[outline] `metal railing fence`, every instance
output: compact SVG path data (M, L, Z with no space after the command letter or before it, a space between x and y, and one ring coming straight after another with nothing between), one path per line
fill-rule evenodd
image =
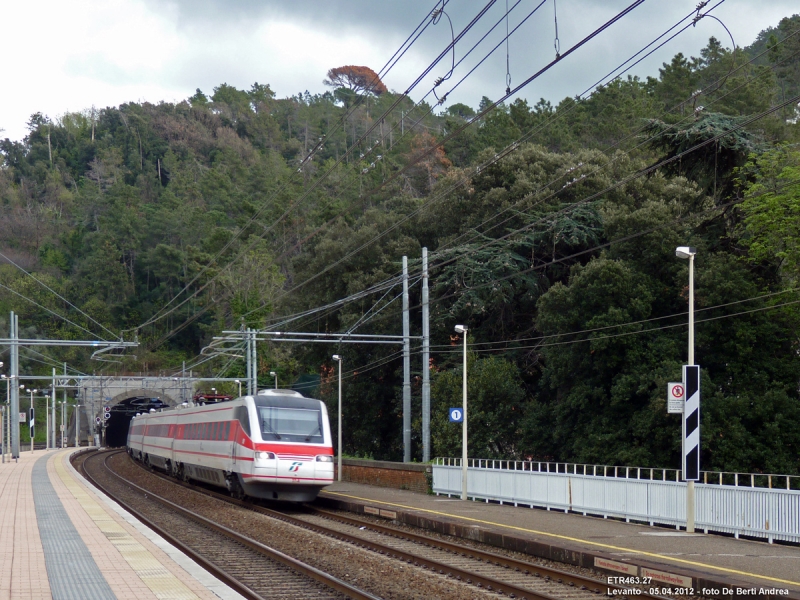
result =
M468 463L468 496L474 499L572 512L679 527L685 525L686 483L680 481L679 472L669 469L647 469L556 463L470 459ZM696 486L696 507L695 525L698 530L710 531L761 538L769 541L780 540L800 543L800 492L794 488L800 478L781 475L772 478L785 478L788 489L756 485L756 478L732 477L737 485L727 485L727 473L720 478L707 478ZM437 458L432 465L434 494L457 495L461 494L461 459ZM744 479L754 485L741 485Z
M556 462L488 459L468 459L468 468L495 469L558 473L591 476L668 481L681 481L681 469L655 468ZM800 475L714 471L701 471L701 482L710 485L725 485L742 487L795 490L800 490ZM433 465L461 467L461 458L436 457L433 461Z

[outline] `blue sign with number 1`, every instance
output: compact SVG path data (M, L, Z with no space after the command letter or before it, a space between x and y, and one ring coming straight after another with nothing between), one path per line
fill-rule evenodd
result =
M459 423L463 421L463 410L461 407L449 408L449 421Z

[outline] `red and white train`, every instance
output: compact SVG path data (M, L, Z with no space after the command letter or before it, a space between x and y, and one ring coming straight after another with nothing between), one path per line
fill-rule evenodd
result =
M325 403L289 390L261 390L257 395L211 404L188 404L137 415L131 420L127 443L128 453L136 459L185 480L193 479L227 488L234 495L298 502L312 501L321 489L333 482L334 466L330 427Z

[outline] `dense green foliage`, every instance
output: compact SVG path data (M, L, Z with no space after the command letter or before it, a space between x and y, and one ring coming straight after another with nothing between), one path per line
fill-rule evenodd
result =
M674 257L676 245L696 246L697 360L702 369L703 469L800 473L800 364L796 286L800 270L800 163L797 101L763 115L797 93L799 15L762 34L752 47L731 52L713 37L697 59L679 54L654 77L618 79L583 99L503 105L439 147L438 142L476 115L476 108L456 103L440 114L393 92L362 96L351 90L278 99L266 84L242 91L226 84L176 104L130 104L51 119L33 114L24 142L0 141L0 330L5 330L8 310L18 311L25 336L110 337L109 329L142 343L138 351L100 370L81 349L48 354L87 372L176 371L186 359L196 372L242 377L243 362L227 355L205 363L194 359L219 331L247 326L300 330L400 334L399 285L325 310L312 311L397 276L403 254L411 260L412 335L420 335L419 251L426 246L431 254L432 428L434 455L459 454L460 430L447 421L447 408L461 403L461 346L452 326L469 325L470 455L482 458L520 458L675 467L680 464L680 421L666 412L666 382L679 379L686 351L687 263ZM336 409L335 351L344 356L344 451L351 455L391 459L402 457L401 360L395 345L264 345L259 346L259 379L268 386L274 369L282 382L306 381ZM413 349L414 457L420 458L420 353ZM29 371L50 369L26 350L22 366ZM283 324L282 316L314 311ZM47 311L69 316L70 324Z

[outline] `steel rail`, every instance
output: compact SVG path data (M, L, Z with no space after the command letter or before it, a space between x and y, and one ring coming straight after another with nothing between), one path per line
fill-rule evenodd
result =
M106 453L103 464L107 471L126 485L139 491L175 512L225 536L234 541L287 567L355 600L381 600L375 596L357 588L326 573L226 527L210 520L125 479L113 471L107 462L111 457L125 450L116 450ZM123 501L116 498L112 493L90 476L84 466L83 473L95 486L117 502L137 518L185 552L207 569L246 597L258 600L267 600L228 574L220 567L206 559L154 523Z
M431 559L427 559L405 551L309 522L297 517L243 500L239 500L207 488L176 480L168 475L153 471L152 474L179 485L216 498L228 503L346 542L436 573L456 579L489 591L500 592L518 598L548 600L556 600L553 596L527 588L504 582L489 576L481 575ZM631 588L547 567L536 565L468 547L360 520L334 514L304 505L306 509L355 526L364 526L389 536L406 539L445 550L454 554L471 557L477 561L518 570L544 581L550 581L597 594L603 591L616 590L618 594L631 594ZM662 596L651 595L637 589L635 594L641 598L664 600Z

